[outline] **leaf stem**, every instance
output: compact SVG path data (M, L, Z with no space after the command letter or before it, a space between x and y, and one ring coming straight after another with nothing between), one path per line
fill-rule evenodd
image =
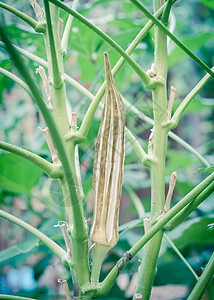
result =
M205 292L207 287L213 276L214 272L214 252L213 252L202 274L199 278L198 281L191 292L187 300L200 300Z
M186 46L176 37L168 30L166 26L164 26L162 22L161 22L148 11L143 5L143 4L136 0L129 0L134 4L151 20L166 34L185 52L198 64L205 70L214 78L214 72L200 59Z
M67 20L63 35L61 43L61 46L63 54L66 55L67 52L68 42L69 37L71 28L73 21L73 16L71 15L69 15L68 20ZM74 0L74 1L72 5L72 9L75 10L76 10L79 0Z
M182 254L175 245L172 241L168 236L169 235L164 234L165 239L166 239L172 248L179 257L187 267L193 275L194 276L197 281L199 277L198 277L196 273L188 262Z
M151 157L147 154L139 143L138 141L132 133L126 127L125 134L126 132L126 136L133 148L135 152L140 160L141 163L146 166L149 167L152 160L152 157Z
M15 82L19 85L32 97L31 91L30 90L27 84L17 76L11 72L8 71L3 68L0 67L0 73L6 76Z
M35 299L29 298L16 296L8 295L0 294L0 299L7 300L37 300Z
M31 162L41 169L42 170L51 178L60 178L63 176L62 172L61 165L57 164L53 164L49 162L37 155L29 151L16 146L2 141L0 141L0 149L2 149L9 152L19 156Z
M38 238L55 254L60 260L63 264L64 265L66 261L67 253L57 244L53 241L47 236L40 231L29 224L18 218L9 213L6 212L2 210L0 210L0 216L10 221L23 228Z
M170 122L173 125L170 125L170 129L174 129L177 126L184 111L190 103L199 92L204 86L208 81L210 78L211 80L211 76L210 74L206 74L197 84L190 92L185 98L176 110ZM211 69L214 70L214 67Z
M42 24L38 22L24 13L9 5L5 3L1 2L0 3L0 7L4 8L6 10L12 13L21 19L29 25L37 32L44 32L45 30L45 24Z

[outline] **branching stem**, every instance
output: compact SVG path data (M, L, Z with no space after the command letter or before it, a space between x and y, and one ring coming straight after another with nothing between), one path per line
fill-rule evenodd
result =
M62 171L61 164L52 164L39 156L29 151L11 144L1 141L0 142L0 149L2 149L9 152L17 155L31 162L37 166L42 170L51 178L61 178L63 175Z
M23 228L35 236L39 239L60 259L63 264L65 264L67 255L65 251L57 244L44 234L40 231L29 224L18 218L2 210L0 210L0 216L14 223Z

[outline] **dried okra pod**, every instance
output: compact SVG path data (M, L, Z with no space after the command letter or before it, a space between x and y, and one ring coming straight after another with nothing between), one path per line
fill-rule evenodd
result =
M123 171L125 152L125 113L123 103L120 95L116 87L111 71L107 52L104 55L105 60L106 80L106 88L104 109L102 115L95 151L93 178L94 208L93 220L91 232L91 238L94 244L94 255L103 259L104 257L100 252L105 253L117 243L118 239L118 226L119 208L121 195L123 175Z

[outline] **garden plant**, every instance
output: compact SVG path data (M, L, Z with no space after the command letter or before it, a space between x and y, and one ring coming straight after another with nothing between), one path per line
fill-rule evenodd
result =
M72 2L53 0L36 1L29 0L34 14L28 15L18 3L0 2L1 12L1 56L2 60L0 68L2 87L7 77L7 82L13 81L23 89L23 93L28 93L33 103L40 129L37 133L45 146L34 152L21 147L11 143L6 133L4 141L0 141L1 155L1 189L16 195L23 193L26 197L28 209L39 218L39 211L33 208L28 200L36 184L41 189L45 186L53 193L42 203L51 218L54 213L58 220L49 232L32 224L30 220L12 214L5 201L1 199L4 209L0 210L0 216L21 227L36 237L28 248L23 246L23 253L39 247L48 248L60 261L64 268L58 279L63 288L66 299L122 299L121 296L109 296L121 274L131 274L131 265L136 267L137 278L132 299L150 299L152 287L157 273L157 265L161 246L167 241L192 277L194 283L189 291L188 300L201 300L214 274L214 261L213 242L210 240L209 257L200 275L196 273L170 238L170 233L183 224L198 212L198 208L214 191L214 170L207 158L176 134L176 130L182 121L186 112L197 99L199 93L213 80L214 70L205 56L198 55L177 37L176 30L173 26L173 13L183 1L163 0L144 1L132 0L123 3L129 18L122 25L127 29L132 24L130 34L125 32L126 43L123 48L114 40L112 33L106 35L105 20L96 26L87 11L87 6L79 14L78 7L82 5L76 0ZM169 45L173 45L173 49L193 61L195 67L202 75L199 81L190 87L180 104L176 103L176 80L171 87L167 78L168 70ZM182 174L175 168L168 174L167 164L170 160L170 147L178 143L180 148L189 152L195 163L200 169L190 176L196 178L191 187L186 188L185 182L181 180ZM149 178L149 199L147 212L131 184L133 172L128 180L122 179L129 172L128 167L133 161L134 156L141 171ZM138 216L119 228L119 215L122 189L132 200ZM12 16L28 28L22 41L16 44L16 29L6 24L7 19ZM94 136L92 152L91 166L85 168L93 169L93 180L88 181L83 172L84 153L89 154L91 136ZM133 101L129 101L131 90L126 94L119 92L132 76L133 80L132 85L140 86L135 92L141 104L142 110ZM146 137L140 138L130 130L132 120L136 118L147 124ZM81 50L88 35L88 46L93 47L91 60L80 56L76 64L72 60L77 52ZM147 69L146 50L141 47L149 34L151 38L152 49L150 53L151 63ZM209 215L201 233L205 240L207 234L213 238L212 223ZM0 254L1 261L18 256L9 247ZM93 185L93 212L88 221L87 203ZM108 10L114 1L91 1L89 6L104 5ZM24 296L0 294L0 299L31 299ZM72 73L84 71L85 80L70 76L70 67ZM111 255L122 241L126 245L115 256ZM140 228L141 236L136 242L133 228ZM176 179L182 187L180 193L176 194ZM126 231L133 237L131 244L126 241ZM192 125L184 124L190 128L192 137L197 135ZM145 98L150 98L152 104L146 108ZM107 259L111 267L107 270L103 267ZM190 72L187 77L194 82L195 77ZM179 153L174 159L183 163ZM138 24L131 20L137 15ZM43 154L50 151L52 162L48 155ZM177 194L177 201L170 202ZM100 68L93 69L97 62ZM151 117L146 114L150 108ZM68 49L75 45L73 52ZM140 185L144 186L143 177ZM52 182L48 187L45 182ZM22 35L22 29L17 33ZM87 82L93 83L87 87ZM53 233L58 233L58 239ZM188 71L184 66L184 73ZM72 93L68 90L72 87Z

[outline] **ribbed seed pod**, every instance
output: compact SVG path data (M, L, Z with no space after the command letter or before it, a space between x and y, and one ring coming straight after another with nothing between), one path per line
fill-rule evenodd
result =
M91 238L94 243L112 248L118 242L118 226L119 208L121 195L123 175L123 169L125 153L125 113L123 103L120 95L116 87L111 71L107 52L104 54L106 75L106 88L104 109L102 115L95 151L93 178L94 206L94 212L91 233Z

